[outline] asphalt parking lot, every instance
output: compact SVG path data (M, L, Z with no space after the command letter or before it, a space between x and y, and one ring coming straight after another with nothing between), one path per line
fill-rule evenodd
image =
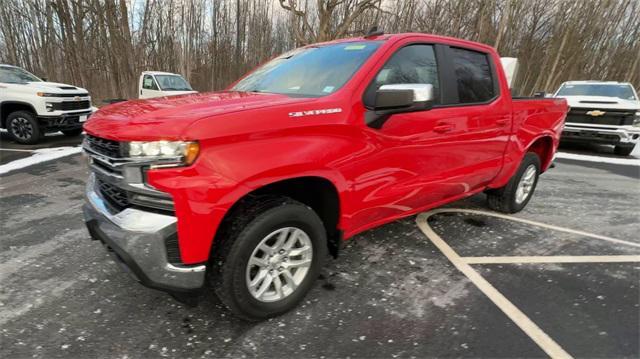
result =
M490 213L450 211L407 218L361 234L349 241L337 260L328 260L326 270L300 307L281 317L260 323L247 323L230 316L213 294L206 294L196 307L185 307L163 293L144 288L128 278L97 243L90 241L80 214L86 169L79 153L21 167L14 164L44 152L7 151L14 148L28 151L77 146L80 140L53 136L42 145L31 148L16 148L1 135L0 166L14 166L0 177L1 238L0 243L0 357L73 358L102 357L446 357L536 357L569 355L576 357L640 357L640 237L640 164L632 157L621 161L604 147L564 146L554 169L543 175L531 203L516 219L496 217ZM482 194L447 207L486 211Z

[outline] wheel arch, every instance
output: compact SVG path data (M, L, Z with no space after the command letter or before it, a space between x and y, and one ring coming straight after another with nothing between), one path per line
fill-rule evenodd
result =
M212 250L224 240L224 234L222 228L229 223L231 218L249 204L259 200L265 196L281 196L291 198L308 206L316 212L326 227L328 249L332 256L337 257L344 233L340 229L341 204L339 190L335 183L327 177L316 175L304 175L285 178L262 184L241 195L225 213L216 232L212 246Z
M554 141L552 137L548 135L544 135L535 139L527 148L525 154L529 152L535 153L539 157L541 165L541 172L545 172L549 167L553 159L554 149Z
M32 112L33 114L37 116L37 112L36 112L34 107L29 103L20 101L3 101L0 105L0 128L6 128L6 120L10 113L17 111L24 110Z

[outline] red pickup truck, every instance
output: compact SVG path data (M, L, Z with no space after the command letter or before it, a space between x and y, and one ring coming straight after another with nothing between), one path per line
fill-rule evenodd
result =
M509 213L520 211L531 198L540 174L550 167L568 109L564 99L512 99L498 55L492 47L472 42L431 35L409 33L348 39L306 46L278 56L244 77L224 91L126 102L110 105L98 111L85 125L84 151L88 156L91 173L86 192L85 219L92 238L100 240L138 281L145 285L173 293L200 291L207 282L233 312L246 319L256 320L281 314L295 306L312 286L328 253L336 257L342 241L360 232L406 216L485 191L490 208Z

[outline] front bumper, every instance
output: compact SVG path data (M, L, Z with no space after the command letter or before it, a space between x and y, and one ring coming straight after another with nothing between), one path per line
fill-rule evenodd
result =
M634 145L640 141L640 128L629 126L619 126L597 125L586 124L566 123L562 135L562 140L580 141L610 144Z
M57 115L48 115L38 116L39 121L41 125L42 125L46 132L50 132L62 130L70 130L83 128L82 127L84 123L91 115L93 113L91 109L87 109L86 111L75 112L71 113L64 113ZM85 120L81 122L81 118Z
M127 208L118 213L113 213L109 206L96 190L95 178L92 174L87 184L86 201L83 210L87 227L92 238L101 241L113 253L116 260L137 280L146 286L170 292L182 292L195 290L200 288L204 285L206 265L187 266L178 266L168 262L165 240L176 234L176 218L173 216L144 211L132 208Z

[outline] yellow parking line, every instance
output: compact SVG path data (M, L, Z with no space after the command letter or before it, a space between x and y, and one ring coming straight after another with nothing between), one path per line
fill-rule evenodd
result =
M435 211L418 215L416 221L420 229L451 262L459 270L520 328L546 353L553 358L573 358L519 309L468 264L464 262L458 254L432 230L427 221L428 217L433 215Z
M531 263L611 263L634 262L640 262L640 255L611 255L607 256L494 256L472 257L460 257L461 261L468 264L508 264Z

